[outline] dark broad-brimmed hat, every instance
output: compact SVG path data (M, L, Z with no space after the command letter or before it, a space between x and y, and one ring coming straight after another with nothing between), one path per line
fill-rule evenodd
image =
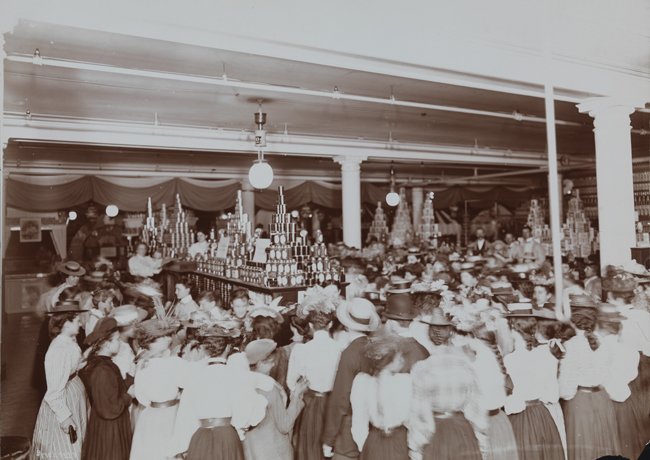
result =
M133 305L122 305L113 309L109 315L109 317L112 317L116 320L118 327L122 327L132 325L139 323L145 319L148 314L146 310L137 307Z
M92 345L111 331L116 331L118 326L117 322L115 318L109 317L99 319L92 332L85 338L84 343L86 345Z
M588 295L580 294L570 294L570 306L573 308L596 308L596 304L594 299Z
M368 300L374 304L376 306L385 305L386 301L385 301L381 299L381 294L379 291L373 290L368 290L364 292L364 298Z
M381 321L372 302L361 298L355 298L350 301L343 301L337 309L337 317L342 324L349 329L361 332L371 332L376 330L381 323Z
M263 361L270 356L272 352L276 349L277 343L270 339L260 339L251 342L247 345L244 351L248 360L251 365L257 364L258 362Z
M64 300L56 302L56 303L51 311L48 311L48 314L71 313L81 313L89 310L85 310L80 307L79 301L75 300Z
M389 319L411 321L418 315L418 311L413 306L411 296L408 294L392 294L387 297L387 302L385 310L382 312L382 316Z
M451 322L444 313L442 309L438 308L434 308L431 314L423 317L420 320L422 323L435 326L451 326L452 324Z
M548 305L543 308L539 309L533 309L534 317L542 319L553 320L557 321L558 319L554 309L554 305Z
M610 322L620 322L626 319L618 310L617 306L607 303L600 303L597 308L597 318L599 321Z
M59 272L71 276L76 276L80 277L86 274L85 269L78 263L74 261L69 261L59 265L58 268Z
M234 338L241 336L241 331L234 321L222 321L211 324L205 324L199 327L197 333L197 338L202 339L213 337Z

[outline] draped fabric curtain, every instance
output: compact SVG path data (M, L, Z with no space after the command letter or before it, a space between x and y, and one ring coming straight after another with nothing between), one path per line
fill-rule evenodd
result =
M66 239L67 235L67 225L51 225L50 227L52 234L52 238L56 249L59 255L63 259L65 259L67 255L67 243Z
M105 206L111 204L126 212L142 212L146 210L147 201L150 196L156 209L164 203L171 206L174 202L176 194L180 194L181 202L184 206L201 211L219 211L233 206L241 186L239 180L210 180L183 178L161 178L157 177L129 178L102 176L61 175L53 176L24 176L11 174L6 182L6 202L8 206L36 212L58 211L92 201ZM438 209L458 205L465 200L472 201L472 207L490 207L496 201L510 207L516 207L520 201L530 198L532 187L478 186L464 186L457 185L449 187L427 185L426 190L434 192L434 208ZM296 208L306 203L312 202L320 206L340 209L342 205L341 185L320 181L293 181L285 191L285 202L289 208ZM385 206L385 198L390 188L363 182L361 186L361 201L372 204L380 202ZM277 189L270 188L256 192L255 199L256 208L272 211L276 208ZM407 188L407 200L410 192Z

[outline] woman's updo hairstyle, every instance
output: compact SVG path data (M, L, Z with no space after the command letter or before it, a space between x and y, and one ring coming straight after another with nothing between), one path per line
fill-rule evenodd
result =
M571 321L578 329L583 330L592 350L597 350L599 346L599 342L594 333L597 321L597 310L593 308L572 307Z
M48 327L49 336L52 340L60 334L66 322L73 321L78 314L74 312L67 312L63 313L56 313L51 316L49 320Z
M537 333L537 319L530 317L510 317L508 320L509 325L512 330L520 333L527 345L527 349L531 350L539 344L535 336L536 331Z
M372 368L372 375L376 376L387 366L392 363L396 356L404 351L401 338L398 336L387 336L375 339L370 339L365 346L365 356L370 360Z

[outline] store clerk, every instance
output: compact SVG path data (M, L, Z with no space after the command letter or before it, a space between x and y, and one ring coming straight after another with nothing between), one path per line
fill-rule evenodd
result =
M153 258L146 255L148 251L148 246L144 243L139 243L136 249L136 255L130 258L128 264L131 275L149 278L160 273L164 262L161 257Z
M191 292L194 287L194 283L189 278L184 276L176 283L175 289L176 299L177 299L176 303L171 306L171 316L172 316L180 321L189 321L192 313L200 309L192 297Z
M190 256L194 259L200 253L203 257L207 252L209 246L206 238L206 234L201 231L196 232L197 242L193 243L190 247L188 251Z

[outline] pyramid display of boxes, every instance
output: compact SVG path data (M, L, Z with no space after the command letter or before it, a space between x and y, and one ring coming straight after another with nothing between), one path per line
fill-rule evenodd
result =
M197 220L192 211L183 209L181 202L180 194L176 194L175 203L168 211L164 204L159 216L159 229L158 233L164 249L164 257L183 257L187 256L189 247L195 242L195 237L194 228Z
M391 244L395 247L403 247L409 245L413 239L413 228L408 203L406 199L406 193L404 188L400 188L400 201L397 208L391 236Z
M566 221L562 228L563 239L561 245L562 251L565 255L571 253L576 257L585 258L592 254L593 247L596 236L594 229L591 226L590 221L585 215L582 201L579 197L579 194L569 200L569 204Z
M382 242L386 240L389 234L389 230L385 213L381 206L381 202L377 202L377 207L373 221L370 227L366 242L370 241L373 236L378 242Z
M433 202L429 195L425 201L424 201L421 214L421 221L417 228L416 235L420 241L429 241L430 238L440 236L438 225L435 221Z
M552 237L550 228L545 221L545 214L546 216L545 207L540 200L532 199L530 203L526 224L531 228L532 235L544 248L546 255L552 255Z

